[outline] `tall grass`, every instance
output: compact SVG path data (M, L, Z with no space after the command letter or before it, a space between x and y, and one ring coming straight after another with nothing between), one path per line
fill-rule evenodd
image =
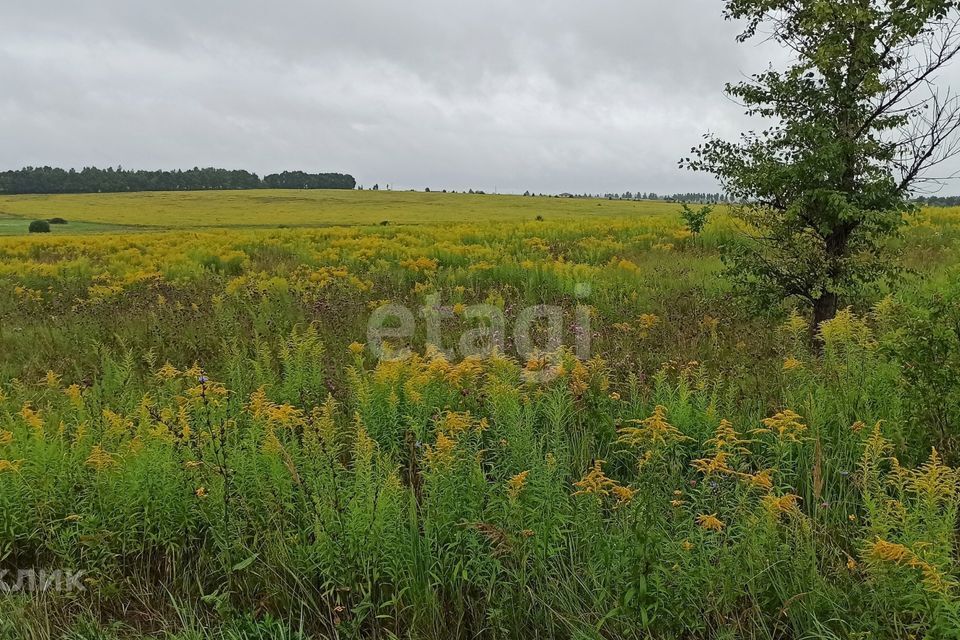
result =
M610 219L510 225L261 232L179 233L0 242L0 569L83 570L83 592L4 593L0 599L0 638L174 638L467 637L656 638L956 637L960 624L956 535L960 449L956 426L960 338L960 292L942 276L954 268L956 233L946 223L909 230L905 252L930 256L893 298L878 290L822 328L823 355L809 353L804 319L782 307L754 317L730 296L718 271L717 248L732 233L721 218L695 241L679 232L679 220ZM573 310L581 283L588 283L595 356L579 359L566 347L546 358L445 358L420 329L410 340L414 356L378 363L362 345L369 311L385 299L417 307L431 299L452 310L443 335L458 335L464 324L454 305L486 302L511 313L522 305L549 302Z

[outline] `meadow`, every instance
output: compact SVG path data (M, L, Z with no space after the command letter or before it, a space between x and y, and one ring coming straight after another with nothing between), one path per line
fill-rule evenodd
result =
M414 224L461 222L467 220L491 222L511 222L534 219L537 215L568 219L657 214L674 210L675 206L663 202L645 201L584 200L580 199L388 191L298 190L263 190L252 191L216 191L121 193L64 195L0 195L0 214L29 221L38 218L62 217L75 222L150 228L252 227L374 225L388 223Z
M0 639L390 638L960 638L960 570L957 532L960 486L960 211L920 210L893 245L906 269L900 281L875 287L822 327L823 352L811 351L807 318L789 305L761 306L734 294L722 273L721 248L739 240L736 225L719 209L699 236L686 231L674 204L387 192L255 192L0 197L0 213L25 219L58 215L76 223L123 226L123 230L0 238L0 571ZM513 334L485 358L444 353L471 327L473 304L499 309L511 321L525 308L548 304L563 314L562 347L519 354ZM418 319L414 333L389 345L410 355L381 361L372 354L367 325L374 310L388 303L409 307ZM13 588L12 577L25 568L81 572L80 588ZM591 351L578 356L575 344L587 332Z

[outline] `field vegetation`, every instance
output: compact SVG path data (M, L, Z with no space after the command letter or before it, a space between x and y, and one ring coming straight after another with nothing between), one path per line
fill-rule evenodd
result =
M0 637L21 638L531 638L956 638L960 625L957 519L960 500L960 246L960 213L942 209L920 211L887 247L907 269L896 291L880 281L819 328L823 352L812 352L808 319L787 303L757 309L733 294L721 271L720 248L741 241L737 224L719 209L696 236L685 227L678 206L583 200L373 192L257 193L228 193L7 197L0 210L30 219L64 216L51 235L0 239L0 568L12 572L25 567L82 571L82 590L7 593L0 600ZM465 316L470 304L489 304L513 319L521 308L544 303L564 309L564 346L552 353L518 354L509 334L502 354L466 359L441 355L475 322ZM440 344L432 344L420 319L406 359L378 362L366 343L369 314L386 301L442 314ZM78 222L161 227L153 233L64 234ZM575 338L585 329L593 338L589 357L574 356ZM576 305L591 309L588 327L576 320ZM208 229L232 220L240 227L304 227Z
M24 229L30 220L58 216L74 222L153 228L252 227L401 224L456 223L467 221L502 222L533 221L537 216L570 219L675 213L676 206L666 202L557 198L538 198L504 195L484 195L423 192L320 190L284 190L262 189L253 191L213 191L98 194L0 196L0 214L24 219Z

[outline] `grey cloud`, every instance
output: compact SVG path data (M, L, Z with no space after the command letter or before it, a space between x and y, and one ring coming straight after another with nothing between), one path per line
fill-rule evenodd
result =
M677 171L676 161L707 129L733 135L744 123L738 108L722 97L722 83L755 69L763 56L733 41L737 26L723 21L717 0L666 2L503 0L475 3L446 0L252 3L246 0L154 3L108 0L73 3L60 0L4 7L0 37L0 167L36 164L79 166L92 164L150 168L213 165L248 168L261 172L290 168L349 171L362 182L417 187L552 191L695 190L715 188L710 178Z

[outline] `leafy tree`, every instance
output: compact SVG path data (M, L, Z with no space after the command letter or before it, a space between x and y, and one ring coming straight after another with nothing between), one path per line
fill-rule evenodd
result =
M911 209L910 196L925 180L932 180L931 170L958 151L954 134L960 124L960 110L953 95L939 93L933 83L937 74L960 50L956 0L725 0L725 18L746 21L741 43L761 32L792 54L785 70L771 69L725 88L728 95L745 106L747 114L773 121L768 129L743 134L736 143L709 136L680 165L715 174L737 204L733 211L745 224L747 238L723 256L736 283L754 296L801 299L812 308L814 327L835 316L841 299L854 295L865 285L892 273L887 240L897 233Z
M28 229L28 233L50 233L50 223L45 220L35 220L30 223Z
M702 231L712 210L711 206L705 206L695 209L691 207L686 203L681 203L681 217L684 221L686 228L695 235L699 235Z

